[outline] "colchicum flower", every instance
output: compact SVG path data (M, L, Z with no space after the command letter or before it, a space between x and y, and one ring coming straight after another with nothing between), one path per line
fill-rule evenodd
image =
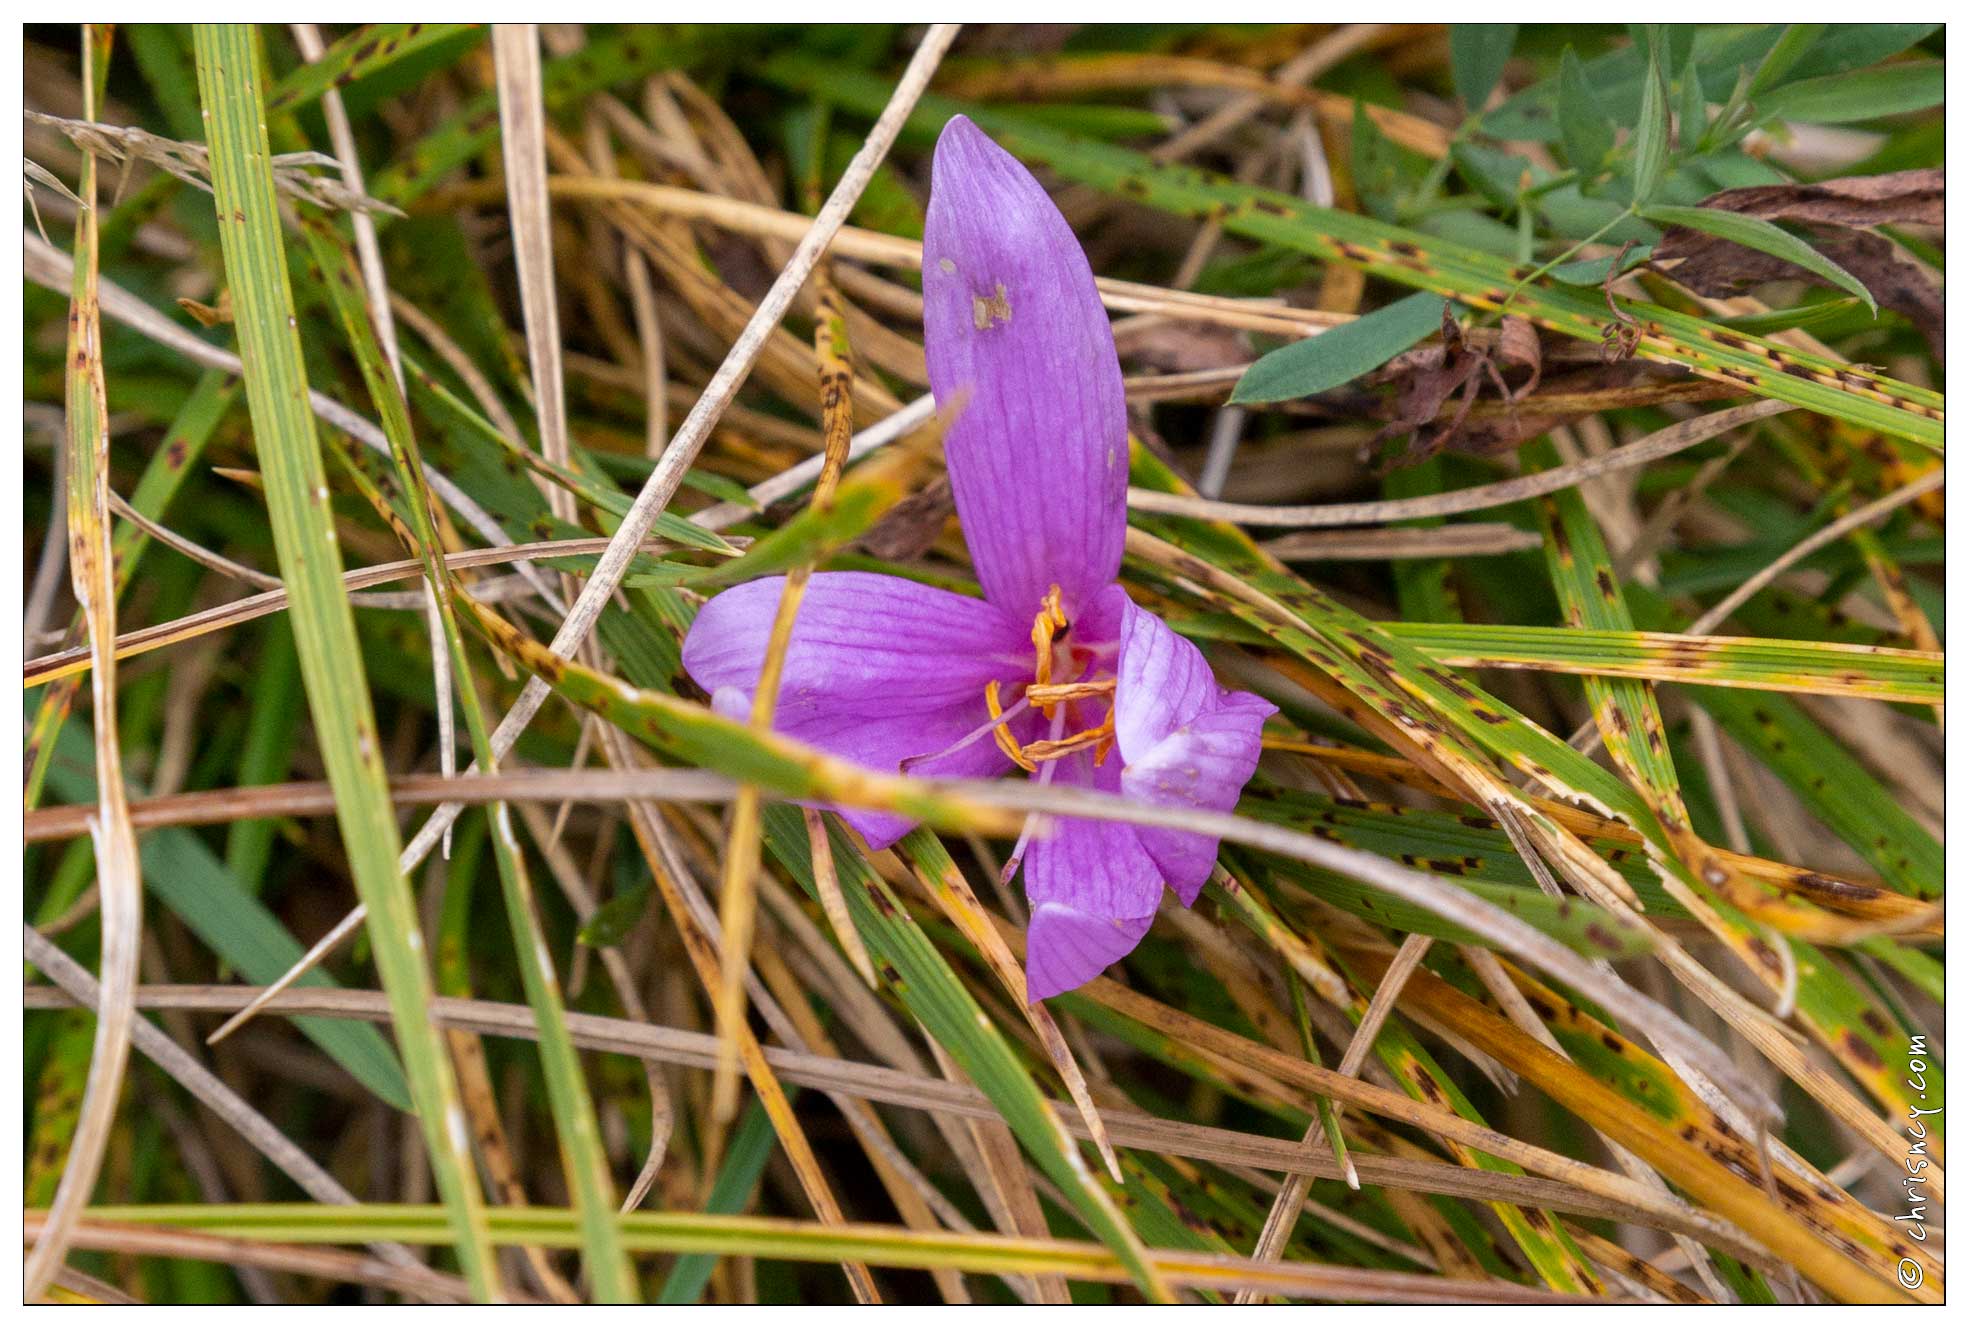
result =
M808 744L881 771L945 777L991 777L1018 765L1037 780L1109 791L1159 805L1229 811L1256 766L1263 720L1276 709L1256 695L1222 690L1198 649L1134 603L1117 583L1124 541L1127 438L1122 378L1112 334L1087 261L1067 224L1034 177L964 116L949 121L936 149L924 248L925 343L931 387L940 406L962 405L944 440L957 513L985 596L983 601L899 578L856 572L819 573L809 583L786 657L774 728ZM1131 951L1151 926L1165 881L1189 907L1213 868L1218 843L1207 835L1065 818L1027 846L1022 865L1031 912L1027 955L1028 998L1036 1001L1079 986ZM703 606L682 650L686 669L724 715L747 717L784 579L771 578L728 589ZM877 849L895 843L913 824L890 813L847 809L840 814Z

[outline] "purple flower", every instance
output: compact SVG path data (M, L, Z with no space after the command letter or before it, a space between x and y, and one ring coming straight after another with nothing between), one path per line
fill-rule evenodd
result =
M944 443L955 503L985 597L982 601L898 578L854 572L816 574L808 587L787 655L774 726L783 733L873 768L921 775L990 777L1017 765L1037 780L1100 789L1167 806L1229 811L1258 762L1262 721L1276 709L1255 695L1221 690L1199 650L1131 600L1117 583L1125 528L1127 433L1120 363L1090 268L1068 225L1033 176L961 115L948 122L936 150L924 250L925 345L932 388L940 406L962 405ZM1083 984L1132 950L1151 925L1165 882L1190 906L1213 868L1217 840L1188 833L1067 818L1027 847L1022 861L1031 913L1027 958L1028 998L1036 1001ZM783 578L772 578L729 589L703 607L682 649L685 668L725 715L748 716ZM876 849L895 843L913 823L884 812L842 811Z

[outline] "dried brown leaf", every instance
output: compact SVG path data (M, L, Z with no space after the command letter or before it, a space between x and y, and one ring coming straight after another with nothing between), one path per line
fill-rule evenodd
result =
M1726 190L1704 199L1700 206L1725 210L1772 221L1793 221L1861 227L1892 223L1944 226L1944 171L1937 168L1894 172L1876 176L1849 177L1804 184L1758 186Z

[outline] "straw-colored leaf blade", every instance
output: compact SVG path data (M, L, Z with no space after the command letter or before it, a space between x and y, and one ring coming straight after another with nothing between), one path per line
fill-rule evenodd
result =
M1677 1081L1669 1068L1626 1043L1622 1051L1653 1063L1638 1085L1630 1082L1624 1092L1585 1072L1431 974L1415 974L1402 998L1527 1078L1611 1138L1630 1148L1704 1205L1746 1227L1818 1285L1843 1300L1905 1301L1886 1273L1907 1241L1888 1224L1830 1185L1781 1173L1782 1182L1796 1192L1782 1207L1765 1195L1755 1142L1738 1136ZM1675 1116L1690 1120L1671 1128L1654 1113L1637 1113L1637 1093L1668 1092ZM1534 985L1527 995L1540 1018L1552 1023L1566 1007L1565 1001ZM1607 1047L1620 1037L1598 1025L1608 1036ZM1823 1184L1826 1197L1806 1188Z
M477 1296L495 1300L500 1290L452 1068L428 1014L432 991L415 904L397 862L400 843L336 539L322 459L311 410L270 162L253 28L234 25L199 25L195 38L200 87L209 131L215 204L267 504L322 761L336 793L343 842L357 888L367 907L376 962L393 1005L397 1038L440 1192L445 1198L455 1249Z
M38 1298L60 1268L70 1233L94 1190L109 1142L129 1054L143 915L139 857L123 777L114 657L117 594L108 520L109 432L99 299L97 181L95 157L84 154L68 330L65 380L68 542L71 587L81 610L94 657L93 707L98 785L97 819L92 827L101 915L101 1000L82 1100L47 1225L28 1253L24 1275L26 1297ZM86 24L81 33L84 108L92 112L103 103L112 28Z
M822 1263L858 1261L898 1268L951 1269L987 1274L1047 1274L1105 1283L1128 1282L1131 1272L1119 1257L1093 1242L980 1233L923 1232L877 1223L830 1225L765 1217L677 1212L644 1212L623 1218L625 1240L634 1251L677 1254L700 1253ZM442 1214L428 1205L313 1206L228 1204L103 1206L90 1214L95 1221L204 1232L256 1242L335 1244L372 1240L428 1242L442 1232ZM1156 1274L1174 1286L1222 1289L1248 1285L1267 1295L1337 1301L1458 1302L1487 1299L1495 1285L1461 1279L1300 1262L1261 1265L1238 1257L1166 1249L1149 1252ZM570 1210L539 1207L488 1211L500 1241L566 1247L578 1242L575 1218ZM1522 1289L1528 1301L1553 1299Z
M1531 1006L1582 1070L1618 1090L1641 1115L1708 1153L1750 1184L1762 1185L1756 1142L1738 1135L1660 1061L1548 987L1511 970ZM1905 1247L1905 1235L1811 1168L1774 1158L1780 1197L1826 1239L1844 1247L1848 1254L1865 1261L1885 1261L1879 1267L1890 1269Z
M1493 1205L1494 1213L1545 1283L1557 1291L1584 1294L1602 1293L1605 1289L1571 1238L1560 1229L1551 1213L1500 1203ZM1474 1105L1413 1034L1392 1018L1375 1034L1374 1051L1404 1090L1414 1097L1441 1105L1472 1121L1487 1125ZM1507 1161L1495 1159L1467 1146L1452 1142L1449 1150L1467 1166L1519 1175L1523 1169ZM1363 1001L1348 1016L1357 1020L1367 1005Z

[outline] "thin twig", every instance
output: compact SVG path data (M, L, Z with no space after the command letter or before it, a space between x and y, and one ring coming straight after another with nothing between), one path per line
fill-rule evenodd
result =
M1919 497L1943 487L1946 468L1936 467L1874 501L1855 509L1800 541L1747 580L1691 624L1687 631L1691 635L1706 635L1738 608L1790 568L1820 549L1853 531L1869 525Z
M1658 461L1736 427L1797 408L1790 403L1764 400L1679 422L1610 452L1553 469L1469 489L1396 500L1305 506L1273 506L1232 503L1130 488L1129 505L1133 510L1252 525L1327 527L1378 524L1423 517L1441 516L1490 508L1565 489L1602 475Z
M1402 943L1361 1018L1337 1068L1340 1075L1357 1076L1407 980L1421 962L1434 939L1421 933L1411 933ZM1304 1172L1288 1175L1272 1206L1253 1251L1253 1260L1270 1261L1278 1259L1295 1225L1314 1178ZM1309 1149L1317 1144L1325 1128L1317 1116L1302 1141ZM1239 1291L1236 1304L1251 1304L1258 1299L1253 1292Z

